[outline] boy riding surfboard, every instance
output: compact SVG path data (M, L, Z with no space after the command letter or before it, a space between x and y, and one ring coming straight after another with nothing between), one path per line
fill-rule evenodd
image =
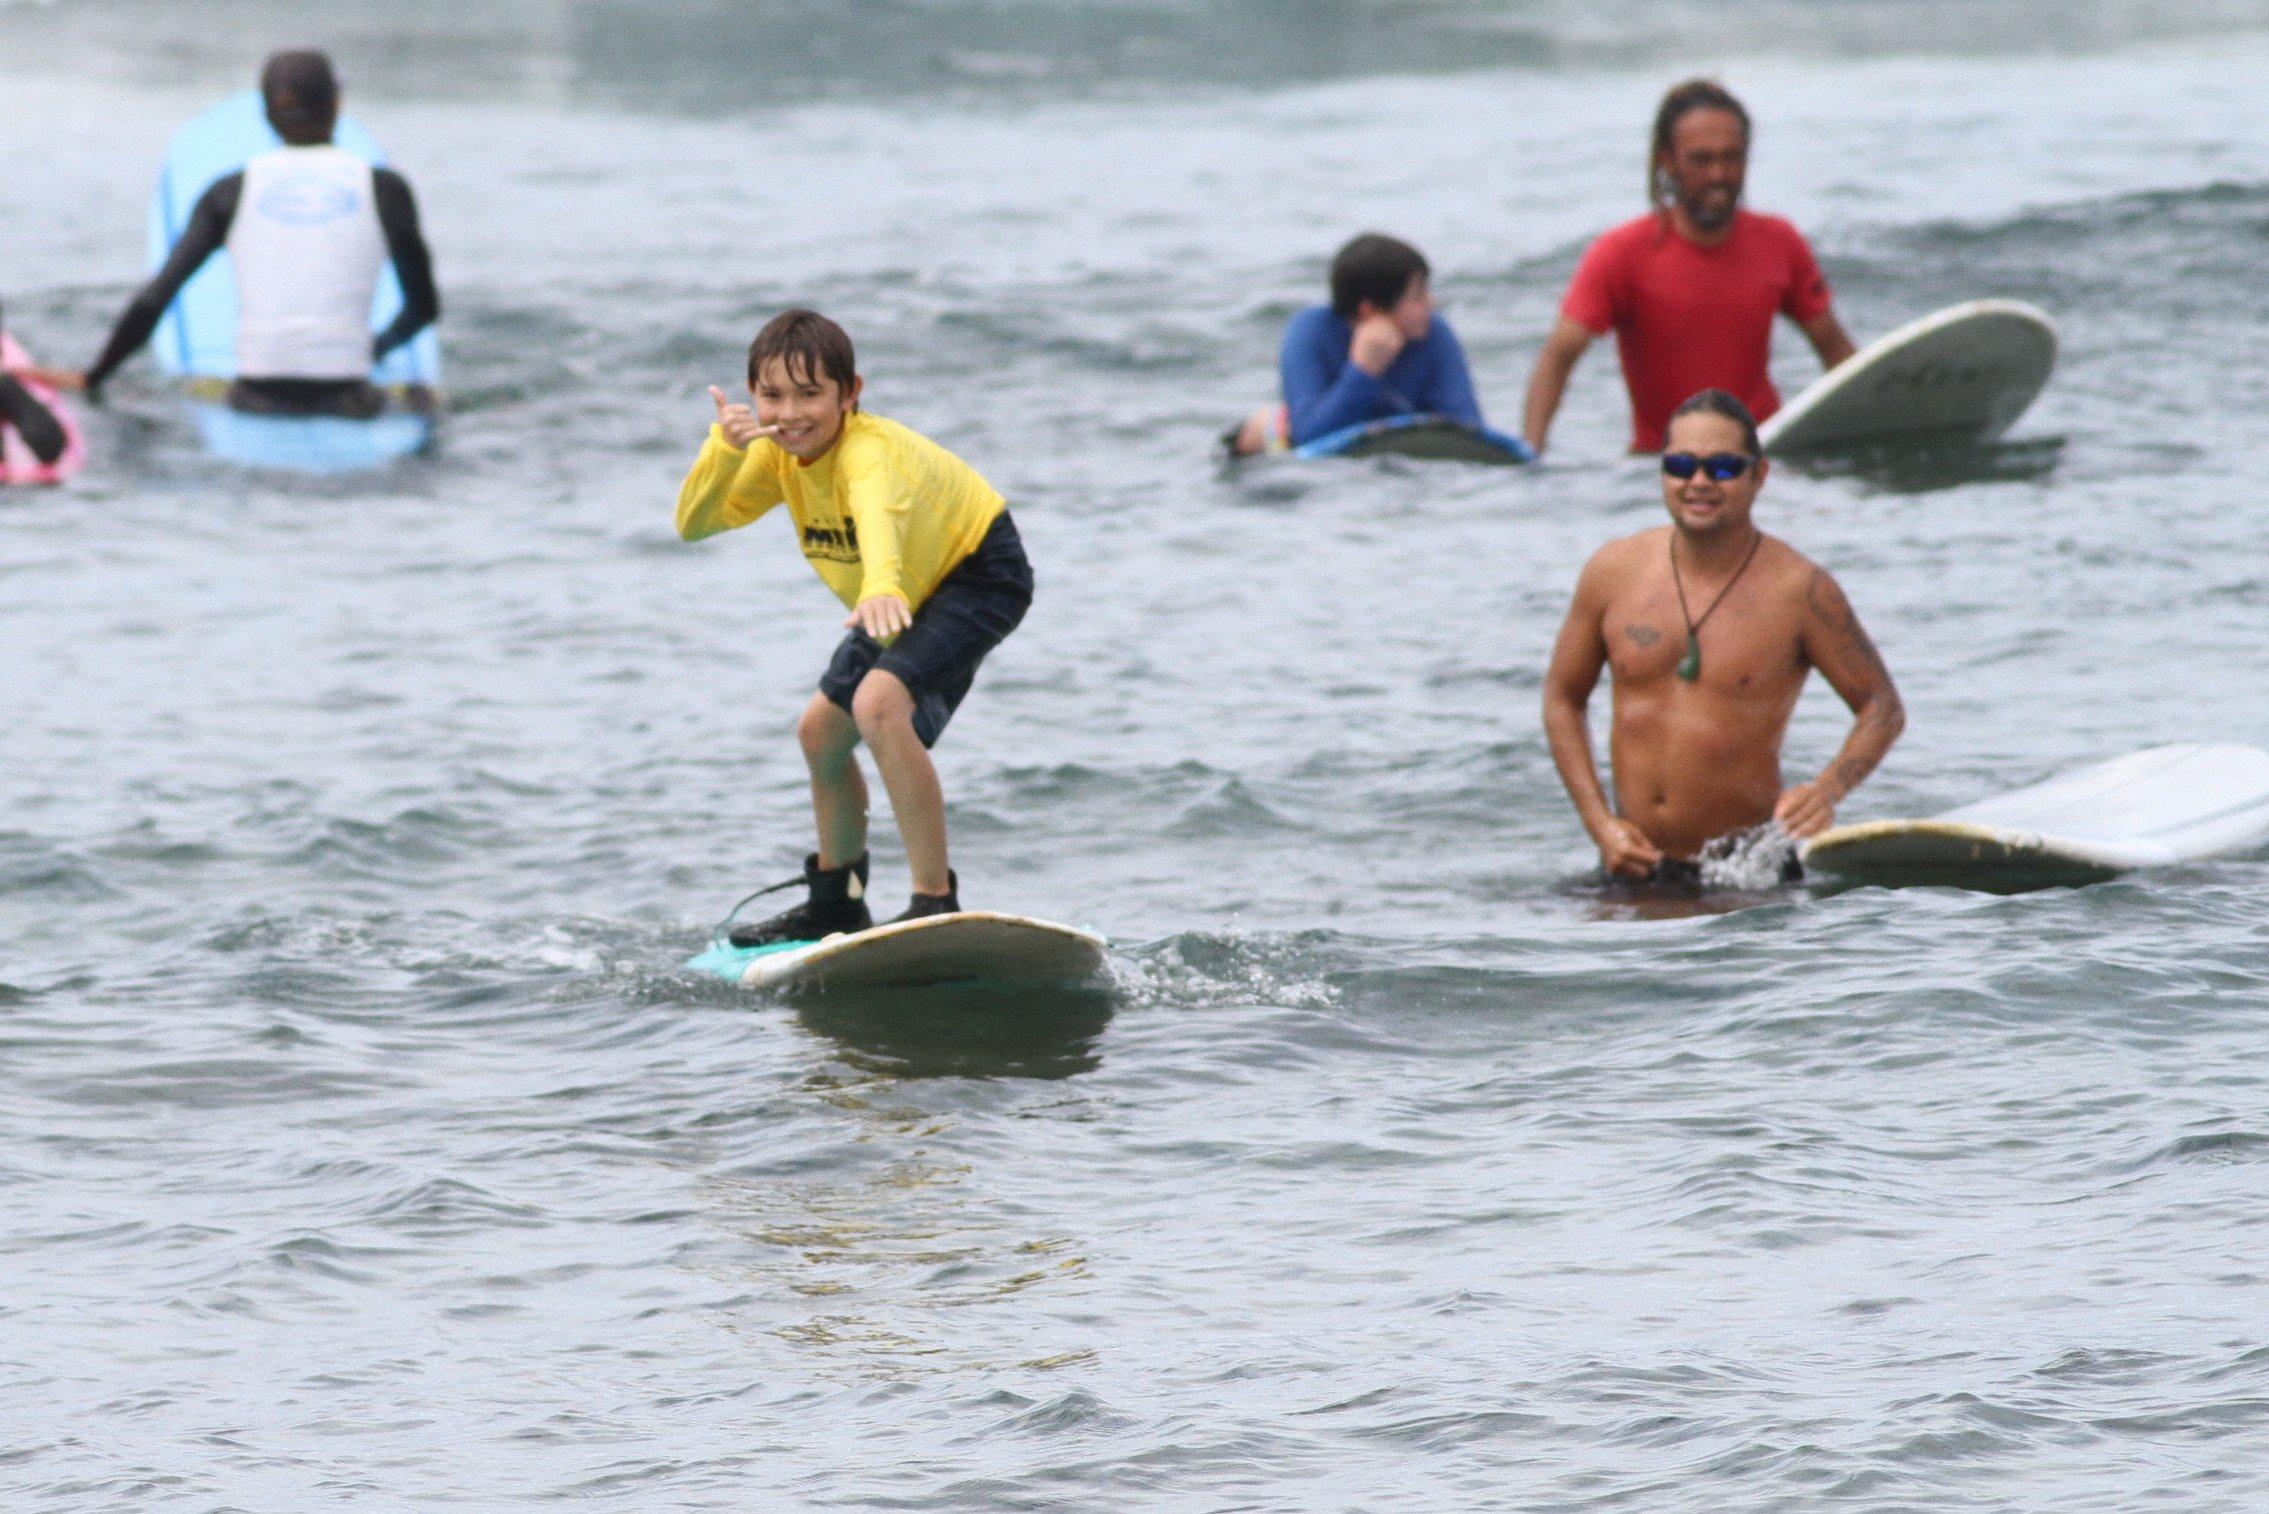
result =
M949 865L943 792L929 751L966 695L983 660L1020 622L1032 597L1032 573L1003 498L974 468L910 428L858 409L862 388L851 339L839 324L810 310L789 310L765 325L748 350L748 405L712 386L716 421L679 494L675 524L688 542L746 525L785 503L806 559L850 610L846 631L796 727L809 772L819 847L804 864L805 901L771 919L733 927L729 943L746 948L865 930L874 923L868 904L868 793L855 750L864 741L890 796L912 875L913 900L891 924L960 911L957 877Z

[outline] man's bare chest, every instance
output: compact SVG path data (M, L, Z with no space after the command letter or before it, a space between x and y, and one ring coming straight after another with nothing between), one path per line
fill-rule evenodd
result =
M1610 670L1619 690L1677 683L1737 694L1762 695L1784 691L1802 680L1808 666L1803 653L1801 609L1787 604L1765 584L1737 584L1711 607L1718 584L1707 585L1706 596L1689 589L1684 609L1668 573L1634 585L1609 603L1601 625ZM1682 665L1698 675L1690 679L1681 676ZM1690 642L1689 622L1701 622Z

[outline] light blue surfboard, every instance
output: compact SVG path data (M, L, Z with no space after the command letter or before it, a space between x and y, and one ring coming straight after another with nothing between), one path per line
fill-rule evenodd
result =
M392 411L371 421L243 414L218 402L217 390L235 377L236 293L231 259L224 248L191 278L161 320L152 344L162 368L191 382L191 407L208 450L237 462L303 471L330 472L372 467L425 448L431 441L433 422L427 415ZM178 240L198 199L214 181L243 167L253 156L281 147L256 91L245 91L206 111L181 128L169 145L152 200L149 221L149 260L154 271ZM436 332L430 327L374 367L371 381L397 394L409 385L439 390L442 364ZM405 302L398 275L389 262L373 295L373 334L391 324ZM379 167L386 161L375 139L352 117L341 116L334 137L335 145Z

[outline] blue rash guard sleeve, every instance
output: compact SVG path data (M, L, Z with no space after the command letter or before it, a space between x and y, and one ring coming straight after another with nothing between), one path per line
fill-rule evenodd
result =
M1302 311L1287 324L1280 359L1281 378L1293 445L1300 445L1343 428L1398 414L1439 413L1477 427L1484 424L1463 349L1449 323L1437 314L1425 339L1406 346L1381 376L1372 377L1347 359L1353 328L1326 306Z
M1420 411L1447 416L1479 429L1485 424L1462 345L1448 322L1436 314L1426 339L1416 347L1431 361L1425 379L1412 383L1409 389ZM1396 368L1390 365L1387 378L1396 378ZM1402 356L1411 356L1410 348Z
M1286 327L1279 358L1283 397L1289 416L1292 443L1298 445L1345 427L1408 408L1386 392L1382 383L1347 360L1352 327L1328 307L1313 307L1296 314Z

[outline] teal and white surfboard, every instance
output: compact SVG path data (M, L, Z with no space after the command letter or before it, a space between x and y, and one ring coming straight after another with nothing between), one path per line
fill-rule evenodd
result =
M1100 976L1106 963L1105 940L1076 928L1016 915L982 911L966 911L831 936L817 942L793 942L741 949L719 939L686 963L686 968L747 987L789 993L860 989L903 989L988 981L1009 984L1075 984Z

